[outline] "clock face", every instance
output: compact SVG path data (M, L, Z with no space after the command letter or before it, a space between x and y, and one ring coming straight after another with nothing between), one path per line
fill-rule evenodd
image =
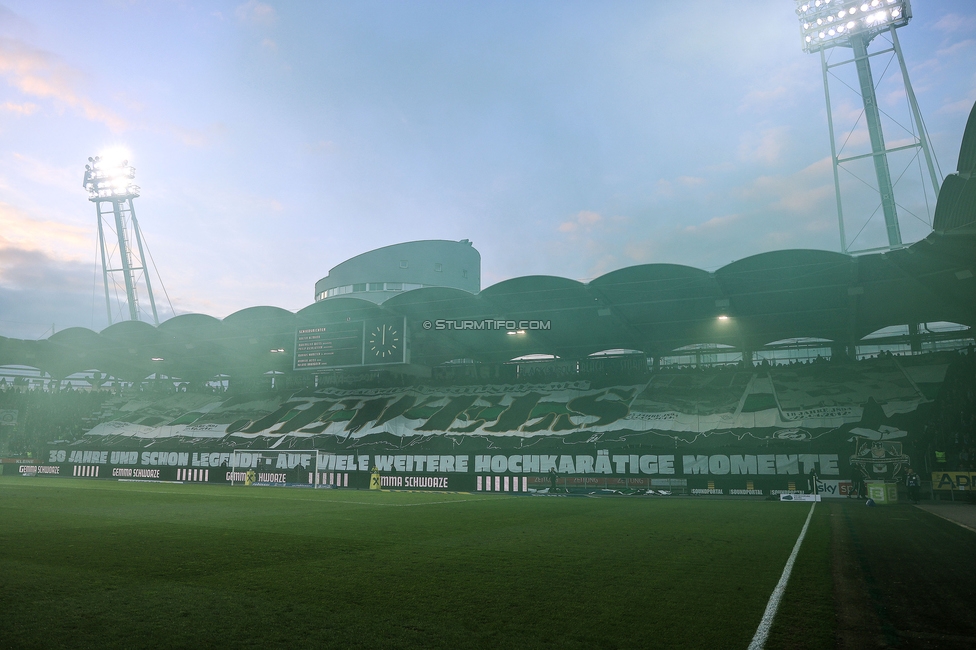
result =
M391 361L398 358L402 358L403 345L401 329L396 324L384 323L373 326L367 334L367 346L368 356L379 361Z

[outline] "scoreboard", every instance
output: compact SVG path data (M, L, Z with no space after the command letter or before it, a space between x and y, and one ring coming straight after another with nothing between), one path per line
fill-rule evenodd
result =
M402 364L408 361L406 349L406 321L401 318L378 318L316 325L297 329L295 350L294 369L299 370Z

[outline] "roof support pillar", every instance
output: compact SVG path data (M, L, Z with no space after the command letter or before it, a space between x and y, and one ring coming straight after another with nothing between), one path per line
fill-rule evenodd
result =
M743 347L742 352L742 364L745 365L752 366L754 357L754 351L750 349Z
M922 352L922 340L920 330L920 325L917 323L909 323L909 338L911 351L916 354Z

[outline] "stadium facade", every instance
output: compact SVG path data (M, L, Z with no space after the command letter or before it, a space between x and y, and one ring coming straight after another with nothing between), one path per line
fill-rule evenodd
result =
M408 242L384 247L358 255L332 268L327 276L315 284L315 301L344 296L363 298L379 303L398 293L426 287L449 287L475 294L480 291L481 258L479 253L467 239L458 242L439 240Z

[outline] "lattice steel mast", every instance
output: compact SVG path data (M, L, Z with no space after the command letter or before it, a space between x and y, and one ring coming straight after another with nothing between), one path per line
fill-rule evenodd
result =
M827 111L841 247L842 252L849 252L850 244L847 240L839 171L845 164L871 157L873 161L880 207L884 217L888 245L881 248L894 249L903 246L894 187L887 154L912 149L921 150L925 160L933 194L937 198L941 183L934 163L930 144L911 84L895 29L907 25L911 17L910 0L796 0L796 12L800 20L802 44L805 53L820 53ZM854 63L859 81L857 91L861 95L871 148L871 153L841 157L837 147L829 88L829 78L831 69ZM870 58L892 52L897 58L915 128L911 144L894 147L886 146ZM824 50L839 46L852 48L853 58L830 64ZM874 38L882 34L889 34L891 47L870 53L867 48Z
M159 321L143 244L143 239L134 210L133 199L139 196L140 188L132 182L136 171L124 160L110 163L97 156L88 158L83 184L96 208L98 228L98 239L108 320L109 324L113 323L111 294L115 289L120 314L122 310L122 300L117 290L124 285L129 320L140 320L139 293L139 280L144 283L150 305L153 324L158 325ZM122 278L121 286L117 279L120 274ZM131 243L134 239L136 245L134 251Z

